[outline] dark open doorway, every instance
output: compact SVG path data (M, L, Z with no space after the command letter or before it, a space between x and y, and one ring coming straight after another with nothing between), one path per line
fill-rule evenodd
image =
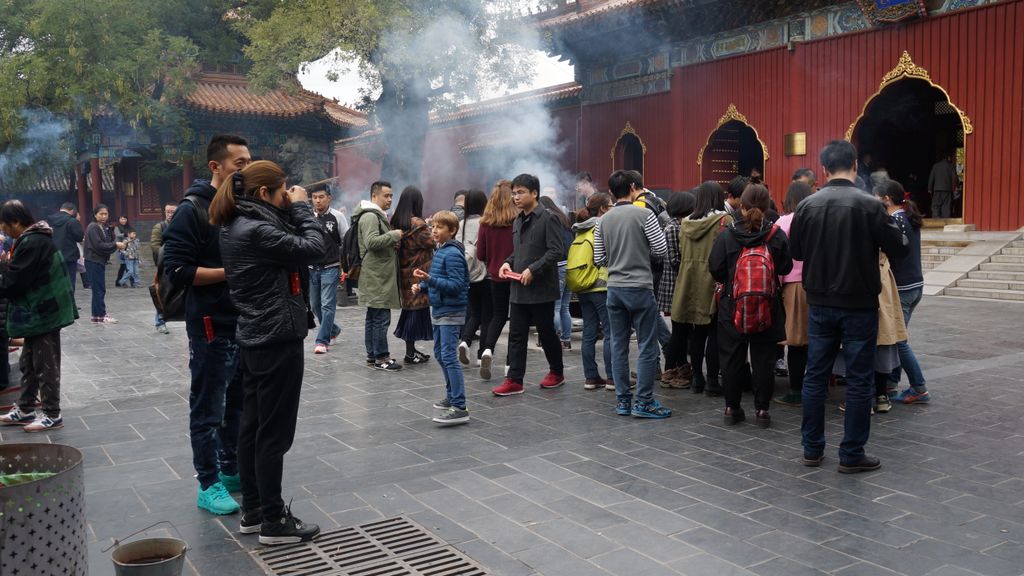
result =
M754 129L745 123L738 120L730 120L712 133L705 147L701 160L701 181L716 180L725 187L731 179L738 175L749 176L754 169L763 175L765 161L763 148Z
M636 135L631 133L626 133L621 136L617 142L614 154L616 169L629 170L635 170L642 173L644 169L644 148L642 143Z
M924 80L909 78L895 82L886 87L870 101L855 128L851 139L861 155L870 154L871 169L876 172L884 169L889 178L899 181L926 215L931 216L931 201L927 188L929 175L934 164L943 155L952 153L959 159L963 159L964 129L959 113L942 90ZM953 200L953 219L962 217L962 194Z

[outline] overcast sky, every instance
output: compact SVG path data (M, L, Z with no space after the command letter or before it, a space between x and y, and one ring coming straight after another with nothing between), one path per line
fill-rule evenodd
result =
M325 59L312 64L307 72L299 75L299 80L305 88L324 96L336 99L342 104L349 106L355 105L359 100L358 92L361 84L355 65L349 65L346 73L342 74L337 82L332 82L326 78L330 63ZM535 55L536 61L536 75L533 83L515 92L521 92L571 81L574 77L573 68L568 62L560 62L556 59L550 57L538 50ZM488 96L498 96L502 94Z

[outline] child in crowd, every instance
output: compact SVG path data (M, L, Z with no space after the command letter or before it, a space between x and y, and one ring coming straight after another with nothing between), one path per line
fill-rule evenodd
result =
M428 295L430 304L435 356L442 369L446 385L446 398L433 406L444 411L432 421L448 426L469 422L469 415L466 409L464 376L457 355L461 329L466 320L469 285L469 275L463 244L453 239L459 228L459 218L451 211L440 211L432 217L432 237L438 248L433 257L429 274L415 268L412 276L421 281L411 286L413 294L423 292Z
M139 241L135 230L130 230L125 241L125 247L122 251L125 267L125 272L121 280L118 285L123 287L129 285L133 288L138 288L141 284L139 273Z

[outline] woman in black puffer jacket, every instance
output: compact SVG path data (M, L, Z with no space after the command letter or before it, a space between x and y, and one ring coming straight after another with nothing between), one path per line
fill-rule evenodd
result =
M308 265L322 261L326 247L323 235L302 187L285 188L286 174L273 162L257 160L221 185L209 208L210 224L222 226L220 248L231 298L239 313L236 336L239 345L244 399L238 450L239 470L243 492L241 532L247 534L258 532L263 545L285 544L311 540L320 532L316 525L305 524L293 516L281 497L283 458L294 438L304 363L302 343L309 329L302 276Z

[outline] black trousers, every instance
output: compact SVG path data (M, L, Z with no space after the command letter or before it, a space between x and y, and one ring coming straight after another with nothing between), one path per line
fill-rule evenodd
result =
M25 337L19 363L22 390L17 405L22 412L32 412L35 408L38 397L41 401L41 407L46 416L54 418L60 415L61 353L60 329L38 336Z
M755 410L768 410L774 391L774 373L776 349L776 342L748 342L742 339L733 337L718 326L718 337L717 342L723 375L723 392L726 402L726 406L736 409L740 408L743 388L748 378L746 362L749 348L750 362L749 382L751 382L754 395Z
M676 368L687 364L687 358L688 348L692 324L679 323L672 321L671 338L666 346L664 350L665 362L665 370Z
M498 282L491 281L490 292L492 303L492 313L489 323L484 324L481 328L480 346L481 350L489 349L493 351L509 317L509 307L511 283L506 281ZM552 304L552 316L553 314L553 302Z
M472 346L474 335L479 328L481 331L480 337L481 345L477 352L477 357L480 358L484 349L484 333L491 321L493 305L491 293L491 282L488 278L478 282L470 283L468 296L469 300L467 321L463 328L461 335L461 340Z
M808 362L808 346L788 346L788 366L790 391L798 393L802 391L804 373Z
M508 377L517 382L522 382L525 373L527 349L530 325L535 326L551 372L563 375L563 363L561 342L554 328L554 301L534 304L510 304L510 325L508 349L509 370Z
M247 511L261 509L264 521L275 521L281 517L284 505L281 493L283 458L290 448L294 439L304 364L302 339L291 342L262 347L240 349L240 366L244 396L238 450L238 462L243 495L243 508Z
M715 388L720 369L717 336L717 315L712 315L710 324L698 325L691 325L691 329L689 341L689 350L692 367L695 372L701 372L706 359L707 369L706 373L709 387Z

